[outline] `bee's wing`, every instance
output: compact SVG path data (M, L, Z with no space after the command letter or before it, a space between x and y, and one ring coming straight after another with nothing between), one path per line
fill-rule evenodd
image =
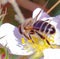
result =
M51 24L56 27L56 28L60 30L60 25L59 27L60 21L60 15L58 15L54 17L45 17L40 20L42 20L47 22Z
M60 25L59 27L60 21L60 15L58 15L54 17L44 18L41 20L47 20L47 22L48 22L54 26L58 29L60 30Z
M48 18L44 18L40 20L42 20L46 22L47 22L55 27L57 26L57 23L54 19L54 17L50 17Z
M24 49L24 47L21 42L21 38L22 38L21 34L19 32L18 28L8 23L6 23L0 26L0 36L1 40L0 38L0 43L2 46L6 46L6 48L8 48L10 53L12 54L19 55L29 55L33 54L33 51L28 49ZM3 38L3 36L4 36L4 37ZM2 38L1 39L1 37L2 37Z
M43 9L40 8L37 8L33 11L32 16L33 19L37 16L37 20L41 20L42 18L44 18L44 17L49 17L49 15L46 12L43 11ZM39 15L38 14L39 14ZM38 16L37 15L38 15Z

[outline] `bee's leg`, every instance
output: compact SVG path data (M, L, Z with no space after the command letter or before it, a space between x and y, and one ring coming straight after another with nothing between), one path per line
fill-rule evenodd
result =
M46 39L45 38L43 35L36 31L36 32L42 39ZM47 39L46 40L46 42L49 44L47 45L51 45Z
M21 25L19 25L19 28L18 26L20 34L24 35L27 39L30 39L26 34L24 31L24 27L23 29Z
M36 31L36 32L42 39L46 39L47 44L52 48L54 48L53 45L52 47L50 43L43 35Z
M30 36L30 32L29 35L30 39L32 39L31 34Z
M32 38L30 33L29 32L29 36L33 43L34 43L33 39Z
M34 43L30 34L29 32L28 37L24 32L23 34L27 39L32 41Z
M35 31L32 29L29 33L30 40L31 38L33 43L34 43L33 39L32 39L31 35L35 34Z
M23 35L29 40L32 39L31 35L29 34L32 34L32 32L28 33L28 35L26 34L23 27L22 26L21 24L19 27L19 32ZM33 43L33 40L32 41Z
M36 34L40 36L40 38L45 39L45 37L43 35L36 31Z
M46 40L46 42L49 44L47 45L51 45L47 39Z
M20 34L22 34L21 23L18 27Z
M23 33L23 35L29 40L31 38L27 36L26 33Z

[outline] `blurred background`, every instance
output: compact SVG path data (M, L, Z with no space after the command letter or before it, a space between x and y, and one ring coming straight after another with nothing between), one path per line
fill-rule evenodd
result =
M17 1L19 8L20 6L21 11L25 18L30 18L32 15L33 10L37 8L38 7L42 8L46 13L58 0L16 0L16 3ZM6 5L8 9L8 13L6 18L5 18L4 22L9 22L15 25L19 25L18 24L14 19L14 17L15 13L11 4L7 3ZM60 14L60 4L59 4L48 14L51 16L55 16Z

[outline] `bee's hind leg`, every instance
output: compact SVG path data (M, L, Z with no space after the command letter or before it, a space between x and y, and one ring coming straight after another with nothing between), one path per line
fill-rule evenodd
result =
M40 36L40 38L45 39L46 39L47 44L52 48L53 48L53 45L52 47L50 43L43 35L36 31L36 34Z

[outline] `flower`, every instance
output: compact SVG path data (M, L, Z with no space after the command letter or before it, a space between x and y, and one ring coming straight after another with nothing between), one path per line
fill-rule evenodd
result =
M18 28L11 24L8 23L5 23L0 26L0 44L4 46L8 49L9 53L11 53L11 54L15 54L15 55L32 55L31 59L38 57L38 58L41 57L41 52L43 52L43 50L47 49L47 48L50 48L50 45L47 44L46 40L41 39L41 38L37 37L34 35L32 36L32 39L33 39L34 43L32 42L32 40L28 40L26 41L26 38L24 36L20 34ZM60 45L59 41L60 42L59 39L60 39L59 33L60 33L59 29L60 29L59 26L57 26L59 21L55 20L56 19L56 17L51 17L49 15L47 15L47 13L46 13L41 9L40 8L37 8L36 10L34 10L32 15L33 21L34 19L37 15L41 11L41 13L38 15L37 20L40 20L40 19L44 21L46 21L49 22L50 21L50 24L54 25L56 29L56 33L55 36L54 35L50 37L46 37L51 44L56 44L57 45L59 44ZM46 36L45 34L42 35ZM35 54L33 54L35 52ZM52 43L51 42L52 41ZM37 54L39 54L37 55ZM41 10L42 10L42 11ZM58 18L57 18L58 19ZM49 20L48 19L49 19ZM54 19L54 20L53 19ZM33 54L33 55L32 54Z
M19 32L18 28L11 24L7 23L3 24L0 26L0 44L3 46L7 46L5 47L9 49L9 53L11 54L20 55L29 55L33 54L33 51L28 49L24 49L24 47L22 43L21 42L22 36Z

